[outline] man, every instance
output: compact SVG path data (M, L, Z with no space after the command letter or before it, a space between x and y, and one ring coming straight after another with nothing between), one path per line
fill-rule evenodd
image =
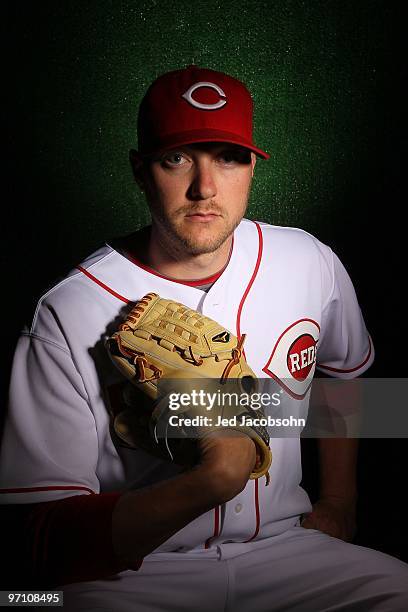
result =
M300 447L297 437L271 439L273 459L270 485L248 479L256 459L254 442L248 437L208 437L200 442L200 460L195 468L184 472L172 463L155 459L141 450L122 448L111 432L110 419L123 381L107 356L103 340L116 329L131 304L152 290L215 319L239 337L246 332L245 356L257 376L278 381L301 409L307 409L308 390L317 364L321 370L344 378L361 375L373 361L373 351L350 279L331 249L301 230L276 227L244 219L256 158L269 156L252 143L252 100L243 83L221 73L192 66L162 76L151 85L140 107L138 127L139 151L130 153L134 176L147 198L153 224L94 253L40 300L31 327L23 332L15 356L11 385L11 401L2 450L1 476L3 500L22 537L14 543L25 547L13 569L34 585L63 586L66 609L141 610L334 610L339 609L405 610L407 606L407 565L386 555L350 544L354 529L356 445L352 440L321 441L321 497L314 509L301 486ZM304 350L314 358L307 362L299 358Z

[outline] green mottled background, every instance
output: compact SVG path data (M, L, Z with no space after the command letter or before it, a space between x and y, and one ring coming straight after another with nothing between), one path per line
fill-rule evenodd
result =
M3 230L4 294L12 299L7 319L6 346L11 346L36 297L54 280L109 237L131 231L149 221L146 207L133 182L127 152L137 145L135 129L138 104L148 84L161 73L193 63L228 72L247 83L256 101L255 141L272 155L270 161L258 161L248 216L275 223L303 227L333 247L349 269L377 350L377 361L370 375L406 376L408 362L405 349L406 311L403 296L406 259L401 214L405 204L406 112L403 84L406 75L405 18L397 2L382 0L245 0L237 2L179 0L175 2L114 0L3 2L2 24L3 94L5 100L3 150ZM376 518L365 524L360 540L402 556L398 527L401 523L395 504L389 506L396 484L389 475L404 454L394 442L367 454L374 474L383 476L381 501L376 497L377 481L366 472L363 515L369 515L373 507L396 531L378 531Z
M249 215L280 224L301 226L328 239L332 236L339 217L352 214L354 205L366 192L373 168L372 148L375 144L385 88L390 9L385 2L362 2L245 0L240 3L212 1L93 1L27 2L10 9L12 36L8 56L13 63L12 84L14 115L18 128L11 147L25 153L19 158L20 170L25 176L26 199L36 203L29 222L41 230L44 221L52 231L47 241L56 259L85 252L111 234L126 232L148 220L146 206L133 184L128 162L128 149L136 144L135 127L136 108L148 84L160 73L192 63L225 71L243 80L253 92L256 105L255 139L273 155L270 161L258 164Z
M258 162L248 216L279 224L303 227L334 248L351 272L370 330L377 325L376 346L384 349L383 374L390 335L381 325L385 309L398 306L401 298L388 289L386 296L371 291L379 273L389 276L388 259L399 261L399 241L384 232L390 210L400 207L402 179L401 153L406 151L399 122L405 121L405 102L400 94L405 57L398 47L399 23L405 23L397 3L384 0L334 1L291 0L197 1L64 0L6 4L2 41L8 110L5 114L6 134L3 142L7 179L3 193L11 218L5 237L7 270L13 295L19 295L20 277L14 270L17 259L25 271L26 296L37 296L52 280L109 237L128 232L149 221L147 208L133 181L128 160L128 149L137 146L135 129L138 104L149 83L162 72L193 63L225 71L243 80L253 92L256 104L255 141L271 153L271 160Z

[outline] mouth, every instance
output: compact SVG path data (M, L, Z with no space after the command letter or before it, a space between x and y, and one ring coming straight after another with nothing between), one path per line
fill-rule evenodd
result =
M186 216L187 219L194 222L206 222L211 221L221 216L220 214L213 212L194 212L187 215Z

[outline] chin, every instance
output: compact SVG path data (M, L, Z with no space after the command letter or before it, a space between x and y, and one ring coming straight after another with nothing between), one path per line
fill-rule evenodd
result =
M189 255L196 256L200 255L209 254L215 252L222 245L216 244L212 244L208 245L188 245L186 249Z
M178 234L179 240L184 250L191 255L199 255L212 253L218 250L233 233L233 229L225 229L224 231L220 231L214 235L214 229L209 229L207 230L200 229L202 230L196 232L192 231L185 231Z

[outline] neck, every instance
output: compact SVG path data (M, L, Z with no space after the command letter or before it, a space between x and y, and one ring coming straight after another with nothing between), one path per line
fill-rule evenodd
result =
M166 244L162 239L154 225L152 225L147 251L147 255L148 265L161 274L175 279L186 280L195 280L207 278L222 270L227 264L230 254L232 242L232 234L215 252L196 255L192 255L187 253L183 253Z

